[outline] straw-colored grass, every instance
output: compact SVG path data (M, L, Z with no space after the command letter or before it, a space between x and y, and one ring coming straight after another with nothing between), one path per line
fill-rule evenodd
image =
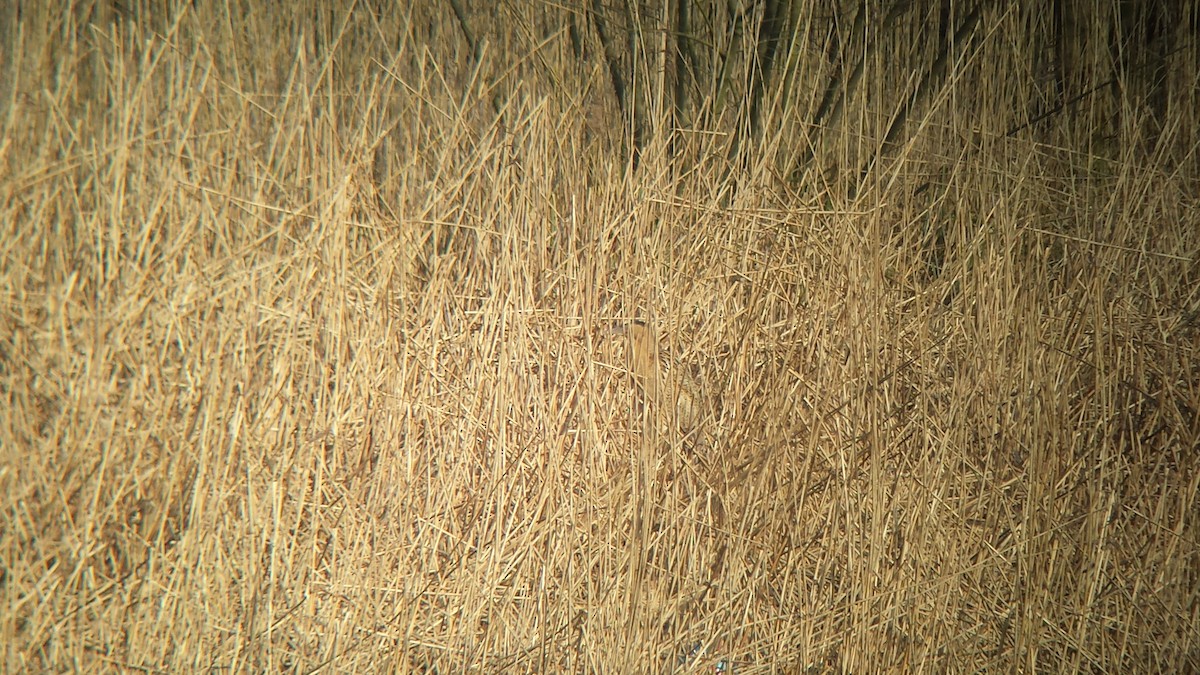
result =
M811 177L803 190L775 179L775 158L794 155L782 124L747 169L729 177L709 147L725 137L680 132L697 164L685 172L651 146L634 173L617 150L621 119L605 99L604 68L570 66L564 33L531 35L517 20L497 48L522 69L522 79L472 66L449 10L429 3L374 14L361 7L302 14L281 3L233 17L188 4L169 13L98 19L27 8L3 57L0 160L0 651L4 671L285 672L708 672L722 663L739 673L870 672L1176 672L1200 669L1200 245L1191 111L1175 110L1170 151L1103 151L1002 133L1004 122L965 121L984 141L961 155L935 141L961 132L931 113L899 156L945 160L929 172L896 170L856 192ZM889 112L856 102L858 121Z

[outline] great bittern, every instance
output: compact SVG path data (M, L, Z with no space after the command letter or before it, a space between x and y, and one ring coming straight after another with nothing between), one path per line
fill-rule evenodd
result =
M675 428L686 437L695 435L694 441L703 442L703 433L699 428L704 420L706 397L700 378L683 364L677 362L663 349L656 331L645 322L639 320L616 325L607 332L610 337L626 337L625 366L642 388L644 404L661 430Z

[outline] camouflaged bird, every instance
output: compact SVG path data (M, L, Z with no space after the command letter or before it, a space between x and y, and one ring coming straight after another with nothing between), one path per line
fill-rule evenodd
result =
M702 380L696 370L674 360L662 346L656 332L651 326L640 320L616 325L608 331L609 337L626 337L625 366L643 391L643 403L659 431L673 430L681 434L684 440L696 448L707 447L708 439L703 427L708 412L708 397Z

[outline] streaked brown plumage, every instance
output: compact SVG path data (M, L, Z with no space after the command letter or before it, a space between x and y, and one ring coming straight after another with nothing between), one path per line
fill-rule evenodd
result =
M640 320L616 325L607 332L611 337L626 337L625 366L634 377L644 393L644 400L660 430L673 429L698 441L704 436L699 430L705 413L706 399L701 381L682 364L675 362L663 348L656 332L651 326Z

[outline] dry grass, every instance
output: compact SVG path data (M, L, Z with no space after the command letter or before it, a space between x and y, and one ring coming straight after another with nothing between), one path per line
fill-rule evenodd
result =
M736 195L704 168L680 177L652 154L630 179L595 127L604 72L567 67L563 42L512 33L527 81L502 97L506 124L490 122L498 75L468 69L449 13L335 11L312 18L280 7L233 18L188 8L178 13L78 26L28 11L5 58L0 173L0 552L0 641L5 671L702 672L723 659L739 672L1175 672L1200 669L1200 306L1194 152L1097 154L987 132L976 152L950 157L934 191L901 173L849 201L832 185L794 197L765 168L740 176ZM936 119L906 152L916 162L924 138L960 133ZM790 151L781 132L763 152ZM1180 110L1171 133L1194 123ZM697 643L705 655L679 664Z

